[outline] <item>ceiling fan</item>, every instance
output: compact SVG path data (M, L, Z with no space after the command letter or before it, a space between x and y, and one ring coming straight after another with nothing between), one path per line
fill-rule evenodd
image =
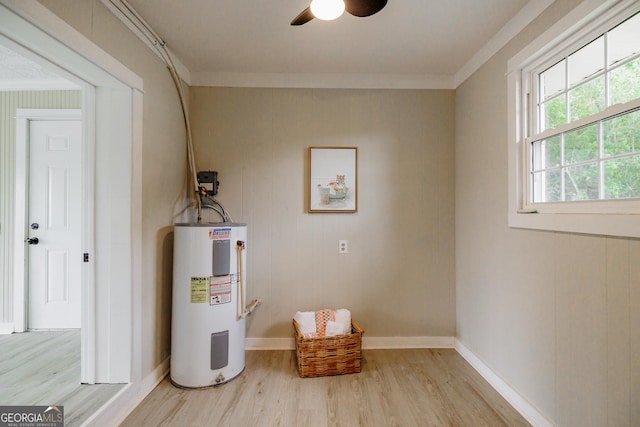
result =
M291 26L297 26L305 24L314 18L329 20L335 19L342 15L345 10L352 15L359 17L365 17L373 15L383 9L387 3L387 0L312 0L309 7L305 9L290 22Z

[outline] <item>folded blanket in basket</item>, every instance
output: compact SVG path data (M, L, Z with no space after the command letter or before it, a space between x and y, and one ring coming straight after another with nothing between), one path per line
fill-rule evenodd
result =
M297 322L303 337L307 338L311 338L316 336L316 327L315 312L297 312L294 316L294 320Z
M351 331L351 314L349 310L345 309L339 309L335 310L335 321L344 325L345 327L345 332L343 333L350 333Z
M349 310L343 309L334 310L328 309L325 309L314 312L298 312L294 315L294 319L297 323L304 338L309 338L341 335L351 333L351 314Z
M318 337L322 337L326 336L327 321L335 321L335 314L334 310L328 309L323 309L315 312L316 333Z
M350 326L345 325L336 321L327 321L326 330L326 336L331 336L342 335L346 334L350 332Z

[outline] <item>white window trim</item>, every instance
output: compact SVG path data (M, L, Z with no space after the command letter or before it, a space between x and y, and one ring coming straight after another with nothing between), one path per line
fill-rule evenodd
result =
M640 4L633 0L586 0L508 61L507 87L508 91L508 197L508 222L510 227L543 230L617 236L640 237L640 200L623 200L591 201L564 203L544 203L544 212L536 212L527 200L528 171L523 167L528 161L528 148L525 141L524 124L521 113L525 108L526 99L522 97L523 78L521 73L550 51L572 44L585 33L587 25L597 19L599 22L608 21L620 13L627 11L640 10Z

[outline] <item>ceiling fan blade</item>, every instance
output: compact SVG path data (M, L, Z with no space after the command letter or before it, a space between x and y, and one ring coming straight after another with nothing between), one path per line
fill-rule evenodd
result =
M387 0L345 0L345 7L346 11L352 15L359 17L365 17L370 16L378 12L384 8L387 3Z
M313 19L314 17L313 13L311 11L310 7L308 7L305 9L291 21L290 25L295 26L303 25Z

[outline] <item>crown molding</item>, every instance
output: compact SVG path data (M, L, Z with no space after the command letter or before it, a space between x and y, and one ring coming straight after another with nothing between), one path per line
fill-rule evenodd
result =
M127 6L122 8L115 5L115 0L100 0L111 12L115 16L155 54L165 63L165 60L159 50L142 31L139 27L133 24L134 16L132 13L128 12L127 8L132 9L130 5L124 1L121 0L121 4ZM191 85L191 74L189 70L175 54L165 45L164 49L171 58L171 60L176 71L182 80L189 85Z
M379 89L454 89L453 82L451 76L409 75L387 74L346 74L330 73L322 74L300 73L256 73L212 72L191 73L191 86L236 87L298 88Z
M555 1L553 0L532 0L524 7L510 20L468 61L457 71L453 77L454 86L457 88L459 86L524 29L549 6Z

